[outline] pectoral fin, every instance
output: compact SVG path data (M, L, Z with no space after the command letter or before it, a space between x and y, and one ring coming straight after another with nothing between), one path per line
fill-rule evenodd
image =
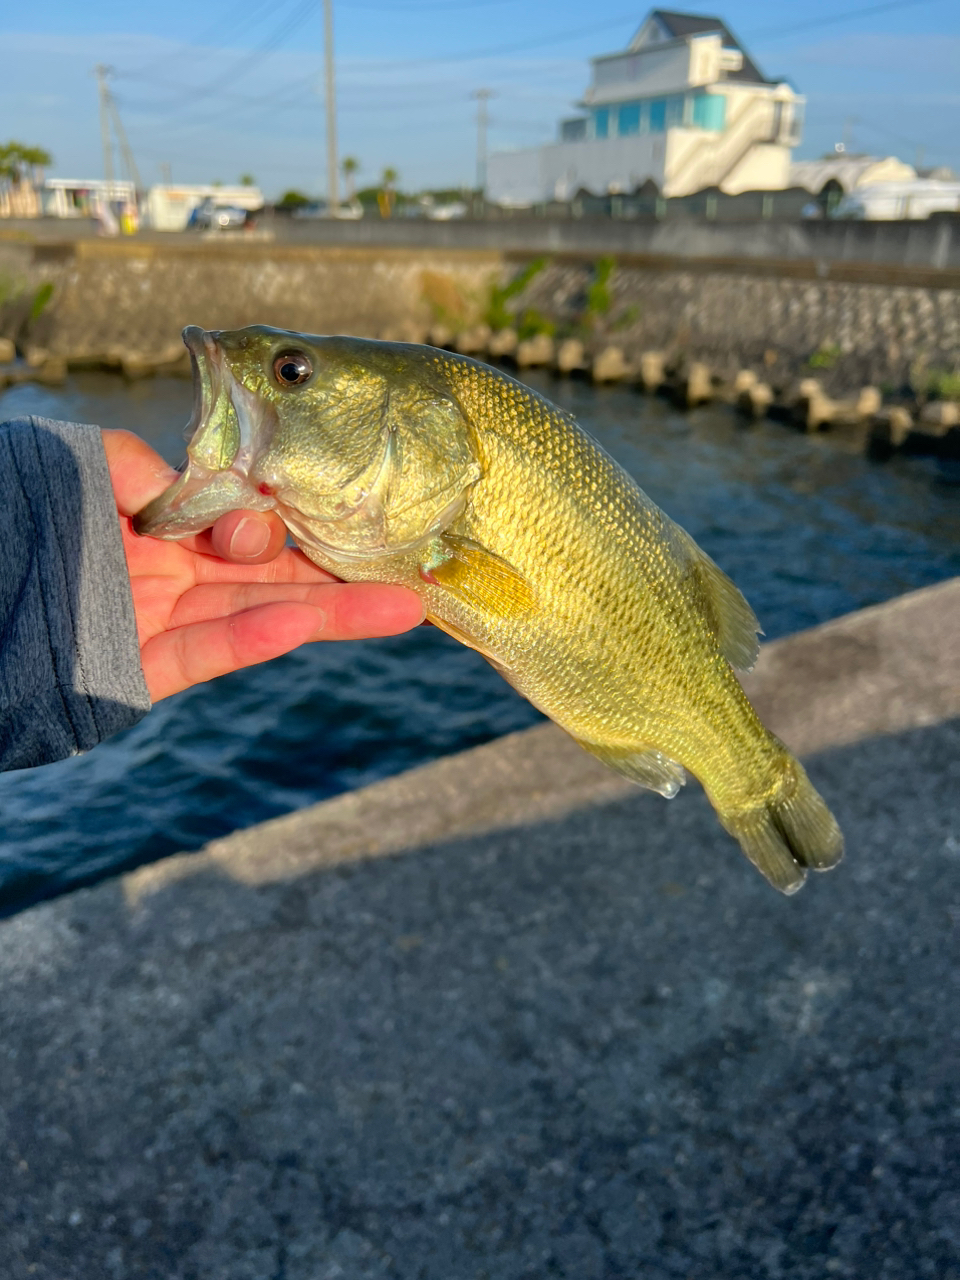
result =
M632 750L595 743L577 738L579 745L585 750L622 775L642 786L656 792L667 799L673 798L686 781L686 774L682 766L654 748Z
M442 587L471 607L481 612L504 618L516 617L529 612L535 607L536 601L532 586L524 576L504 559L468 539L445 533L430 545L430 552L421 565L421 576L427 581Z

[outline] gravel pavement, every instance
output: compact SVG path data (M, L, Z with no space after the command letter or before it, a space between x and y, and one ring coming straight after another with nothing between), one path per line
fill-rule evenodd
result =
M539 728L231 839L217 848L47 903L0 923L0 1275L6 1280L373 1280L595 1280L960 1279L960 733L952 659L938 667L936 697L915 671L920 724L834 745L806 762L847 832L848 859L789 900L778 896L742 858L693 786L670 803L584 772L577 792L564 739ZM938 644L933 625L910 644L919 615L901 607L894 627L890 608L774 646L769 671L817 672L817 643L853 654L851 637L889 630L859 715L910 718L882 677L896 668L896 645ZM915 597L955 632L960 590ZM448 823L424 836L422 810L432 784ZM462 797L505 794L497 822ZM830 741L853 736L851 702ZM350 826L374 823L365 846ZM813 684L796 712L810 719Z

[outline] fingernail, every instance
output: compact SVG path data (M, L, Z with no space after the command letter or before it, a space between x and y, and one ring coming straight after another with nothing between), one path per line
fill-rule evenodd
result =
M238 525L234 531L230 541L229 548L231 555L242 558L252 558L261 554L266 550L270 540L270 531L267 525L262 521L252 517L245 517Z

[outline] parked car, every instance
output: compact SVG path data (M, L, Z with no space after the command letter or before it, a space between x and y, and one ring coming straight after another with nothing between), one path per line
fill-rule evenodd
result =
M298 206L292 210L292 218L300 220L323 219L330 217L328 201L322 200ZM338 219L345 220L355 220L363 217L363 207L358 199L341 202L333 216Z
M444 221L464 218L468 211L467 206L463 201L436 204L427 210L427 217L431 220Z
M856 188L839 201L831 216L840 219L889 220L910 220L925 219L934 213L960 212L960 183L928 179L918 179L910 182L880 182Z
M221 230L241 228L246 225L249 217L248 211L237 207L216 205L212 200L207 199L193 209L187 224L188 229L211 230Z

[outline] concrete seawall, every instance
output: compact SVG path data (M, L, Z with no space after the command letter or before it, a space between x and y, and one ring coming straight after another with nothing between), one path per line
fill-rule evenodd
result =
M279 243L346 248L415 248L423 250L480 250L528 256L567 254L590 257L605 255L745 259L815 263L822 272L837 264L872 264L874 269L960 271L960 220L948 215L900 222L844 220L775 221L740 217L729 221L687 217L659 221L651 219L515 217L442 221L400 217L385 220L371 216L358 220L297 219L269 215L258 218L257 234ZM94 221L47 219L0 222L0 240L55 242L97 238L100 227ZM147 231L139 233L137 241L169 244L182 238L197 241L198 233L174 234Z
M27 912L0 925L0 1270L12 1280L123 1277L316 1280L373 1277L419 1280L577 1278L820 1280L824 1276L957 1280L960 1213L955 1176L960 1150L957 1002L960 830L960 579L765 647L749 689L770 724L798 749L847 830L848 861L789 901L776 896L743 861L693 787L670 804L626 787L548 726L470 751Z
M490 316L493 290L515 276L532 255L505 249L296 244L241 241L194 241L180 236L163 241L0 242L0 274L7 283L0 328L40 365L103 364L136 373L179 360L179 331L189 322L222 329L258 322L309 332L339 332L424 341L438 325L452 337ZM845 260L667 252L662 244L655 253L618 255L601 306L590 295L598 253L559 251L509 305L522 331L525 316L594 343L616 343L635 358L646 348L659 351L676 364L704 360L725 377L744 364L755 367L764 380L785 385L812 370L843 390L856 392L867 383L894 388L954 373L960 336L960 270ZM49 285L50 297L36 316L36 300Z

